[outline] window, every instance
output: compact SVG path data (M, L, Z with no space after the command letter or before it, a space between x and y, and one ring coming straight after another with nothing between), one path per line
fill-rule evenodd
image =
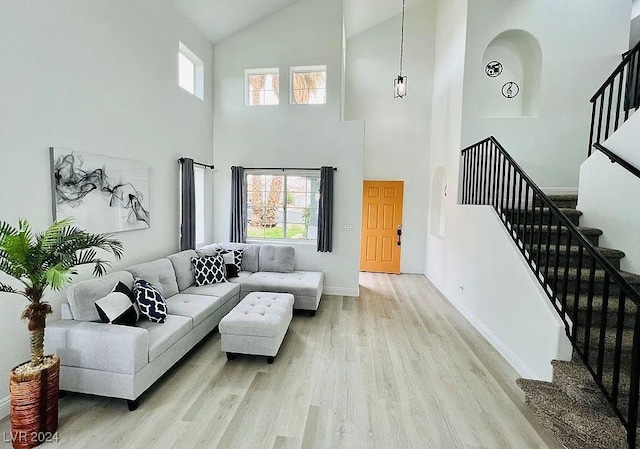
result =
M291 103L299 105L304 104L325 104L327 96L327 77L326 66L312 66L308 67L291 67Z
M204 66L202 61L191 51L183 44L179 41L178 62L178 82L179 86L191 94L204 101Z
M245 94L245 104L252 106L279 105L279 69L276 68L272 69L251 69L245 70L245 83L246 87Z
M320 173L316 171L300 173L279 171L277 172L250 172L246 174L247 196L247 233L249 239L289 239L316 240L317 236L320 178Z
M205 235L205 169L201 167L194 167L194 177L195 199L195 213L196 235L196 246L199 247L205 243L206 236Z

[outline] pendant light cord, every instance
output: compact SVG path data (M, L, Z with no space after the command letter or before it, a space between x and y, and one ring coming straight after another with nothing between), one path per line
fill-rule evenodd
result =
M403 0L402 14L401 27L401 41L400 62L400 76L402 76L403 70L403 65L404 43L404 36L405 16L406 0Z

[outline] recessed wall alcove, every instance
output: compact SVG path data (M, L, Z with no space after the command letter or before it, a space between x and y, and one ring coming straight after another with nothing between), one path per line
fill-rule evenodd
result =
M447 193L446 170L441 166L436 169L433 177L431 195L430 233L433 236L444 238L446 229L445 200Z
M508 30L500 34L493 39L486 49L483 56L483 64L480 68L482 80L480 94L482 98L482 116L488 118L537 117L540 92L540 83L542 52L538 40L529 32L522 30Z

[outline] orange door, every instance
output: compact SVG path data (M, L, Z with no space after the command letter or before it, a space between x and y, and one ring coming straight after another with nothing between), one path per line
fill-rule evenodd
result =
M365 181L363 192L362 229L360 271L391 273L400 273L401 244L401 239L399 233L402 229L403 203L403 197L404 181Z

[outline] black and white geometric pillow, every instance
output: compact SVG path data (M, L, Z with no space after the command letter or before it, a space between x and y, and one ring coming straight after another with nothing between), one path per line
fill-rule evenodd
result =
M242 267L243 251L241 250L219 250L218 254L223 256L225 264L234 264L236 267L238 272L242 271Z
M134 288L133 292L139 307L141 315L150 321L156 323L163 323L166 321L167 313L167 308L165 300L159 290L150 283L141 279L136 279L134 283Z
M132 292L126 285L119 283L107 296L95 302L95 305L102 322L117 325L122 325L131 326L135 325L139 318L139 312L138 305L132 297Z
M196 286L201 286L227 282L225 270L225 265L223 257L219 255L215 256L209 256L191 259L195 278Z

